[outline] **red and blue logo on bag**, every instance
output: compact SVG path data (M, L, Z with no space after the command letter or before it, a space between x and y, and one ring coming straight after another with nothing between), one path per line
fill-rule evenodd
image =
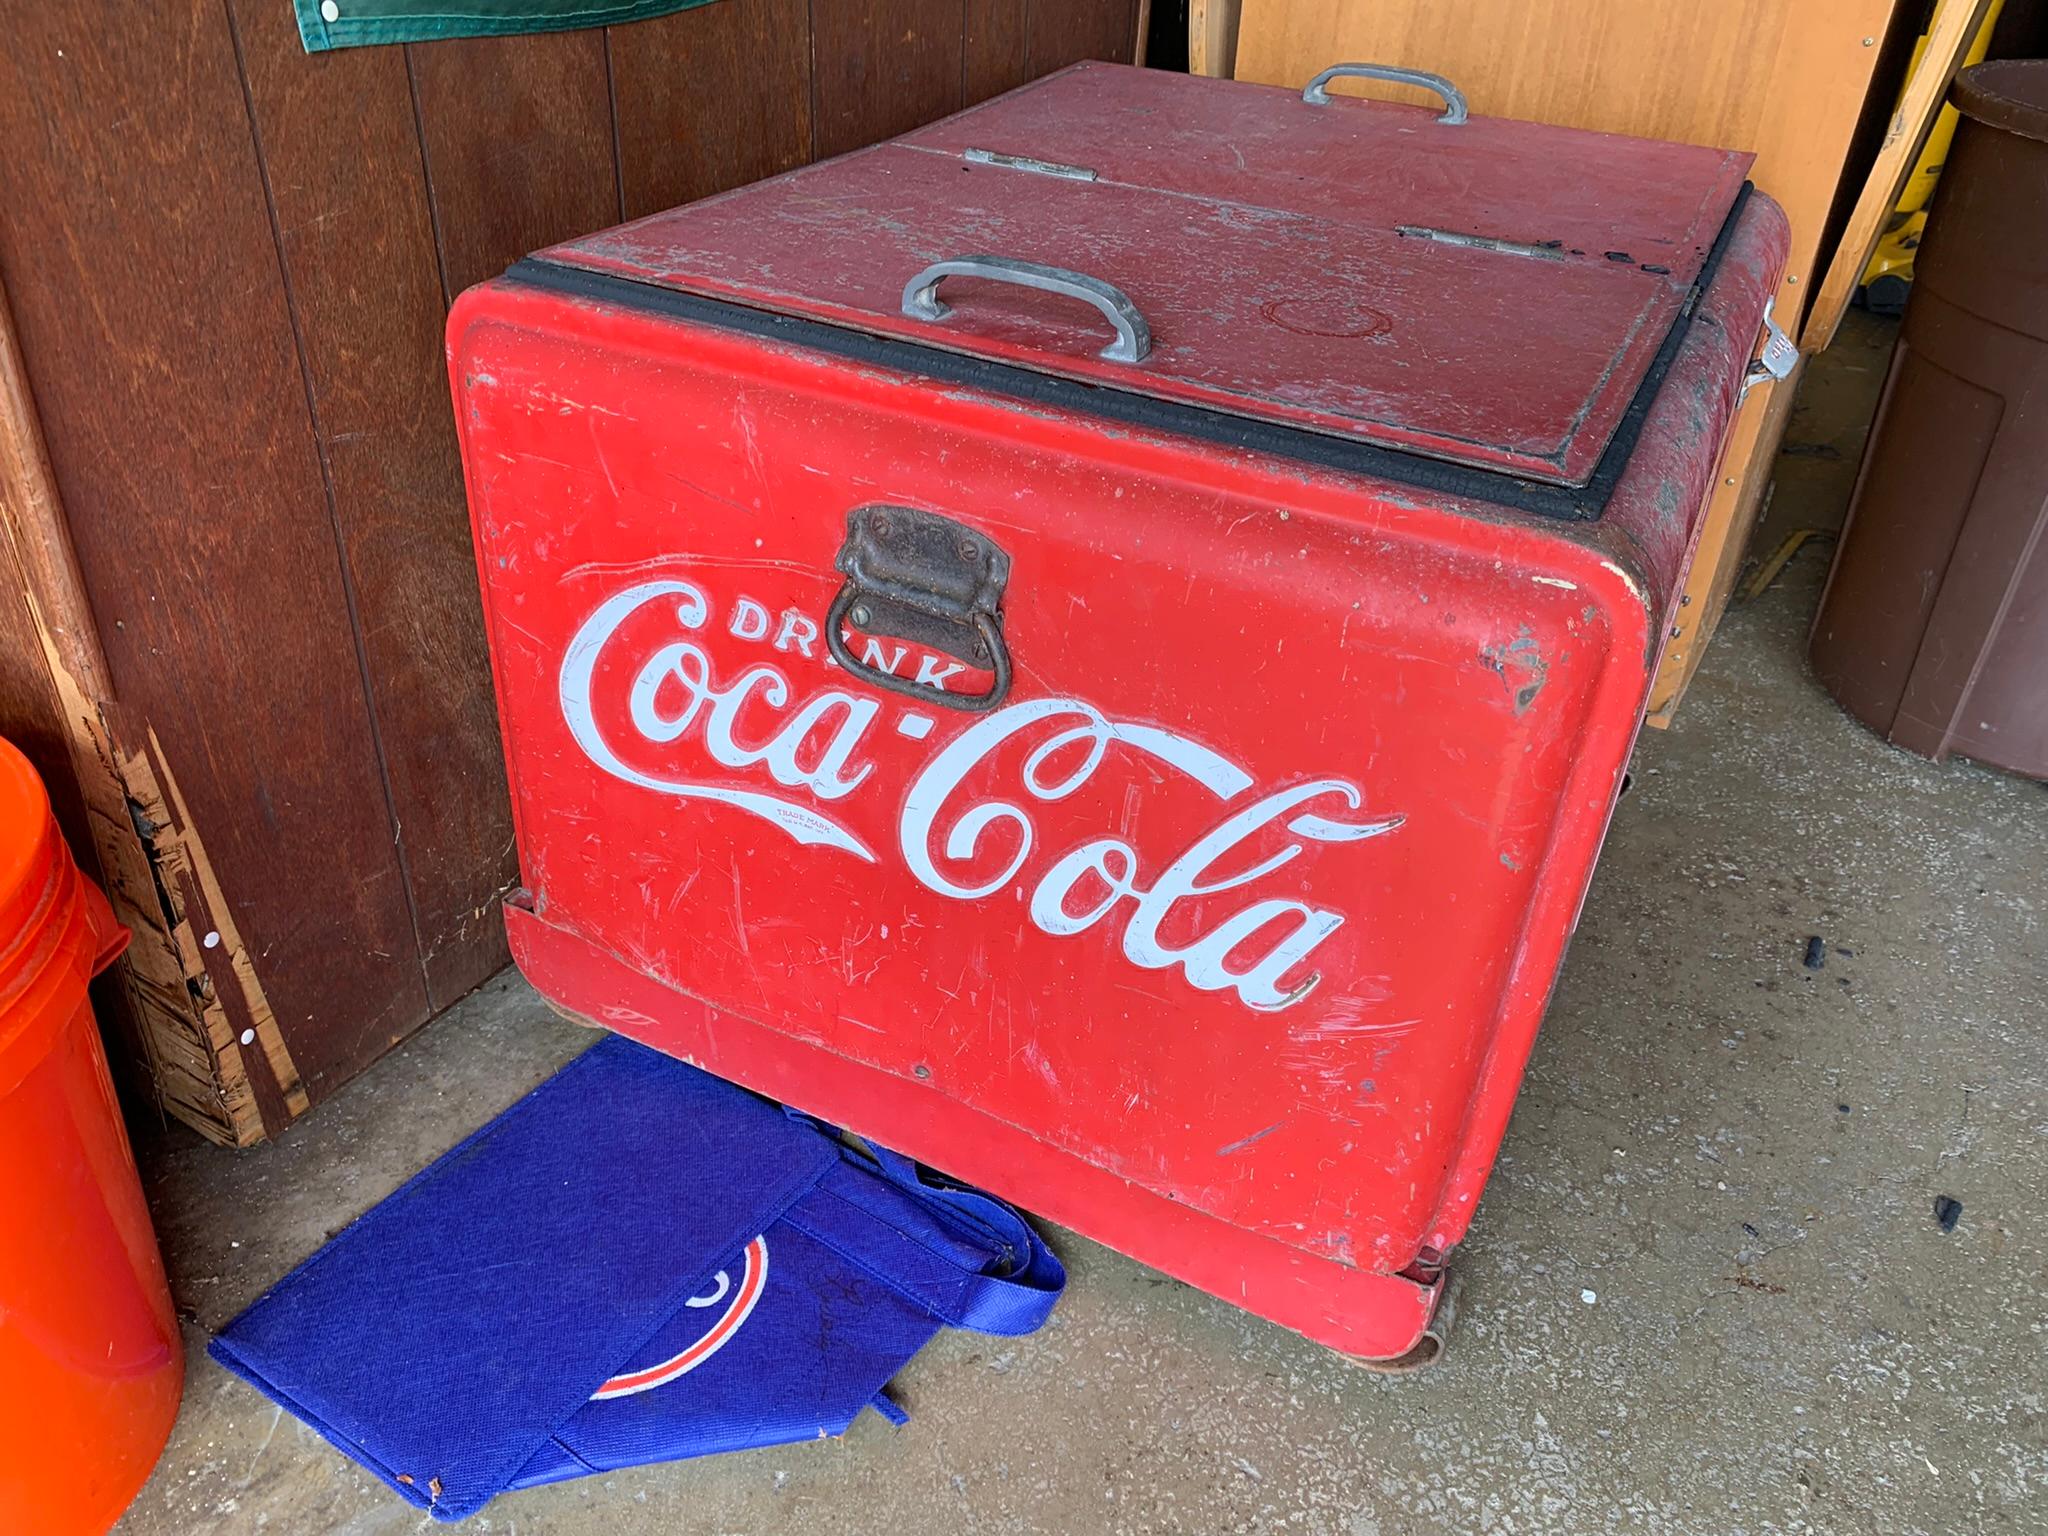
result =
M594 1403L633 1395L671 1383L711 1358L743 1326L759 1301L767 1279L768 1251L765 1237L758 1236L745 1248L743 1269L736 1289L727 1270L719 1270L708 1293L688 1299L684 1304L688 1309L707 1309L726 1302L725 1310L701 1337L682 1350L653 1365L612 1376L591 1398Z

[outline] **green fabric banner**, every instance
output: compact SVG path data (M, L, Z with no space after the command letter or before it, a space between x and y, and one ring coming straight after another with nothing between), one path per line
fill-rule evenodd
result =
M524 0L293 0L303 45L309 53L358 46L463 37L566 30L622 24L684 10L710 0Z

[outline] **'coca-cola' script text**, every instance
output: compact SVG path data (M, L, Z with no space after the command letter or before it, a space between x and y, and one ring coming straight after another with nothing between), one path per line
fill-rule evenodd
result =
M1121 954L1148 972L1176 970L1198 991L1229 991L1255 1010L1282 1009L1301 1001L1321 978L1306 962L1347 920L1339 911L1251 889L1303 856L1308 845L1357 843L1395 831L1402 817L1365 814L1361 787L1340 777L1314 778L1258 795L1252 777L1234 762L1181 732L1108 717L1080 698L1046 697L1015 701L973 720L937 746L900 794L895 854L923 887L954 901L982 901L1016 882L1028 889L1027 918L1048 936L1079 936L1122 914ZM706 646L713 602L693 581L663 578L631 586L603 602L580 627L563 656L558 683L562 716L582 752L604 773L654 793L715 804L759 818L798 843L874 862L879 854L831 813L832 806L870 787L877 767L868 749L885 701L841 687L821 687L802 697L783 666L764 660L721 674ZM1197 783L1223 807L1220 818L1172 859L1150 870L1132 843L1113 834L1088 837L1044 856L1034 807L1057 804L1087 784L1114 751L1135 752ZM601 671L609 686L626 688L624 716L645 747L688 746L717 772L680 774L634 766L599 727L594 697ZM1240 891L1248 899L1194 938L1164 936L1176 904ZM674 622L644 654L608 656L622 627L655 604L668 608ZM809 657L819 632L815 620L789 609L776 632L775 651ZM744 596L734 603L726 628L741 639L767 640L770 615ZM1030 747L1008 792L987 785L984 766L1011 742ZM894 721L896 733L916 741L931 735L933 718L911 708ZM939 690L959 667L919 661L917 679ZM1275 825L1289 838L1250 863L1232 854L1252 843L1271 844ZM905 660L900 648L864 659L893 671Z

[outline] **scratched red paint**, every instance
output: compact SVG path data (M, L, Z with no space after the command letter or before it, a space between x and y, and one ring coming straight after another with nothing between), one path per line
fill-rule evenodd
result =
M653 312L628 288L573 298L512 278L471 290L450 320L451 356L527 893L507 910L516 956L561 1005L868 1133L1355 1355L1391 1359L1414 1347L1438 1298L1438 1264L1469 1224L1610 811L1706 487L1785 247L1783 218L1752 199L1603 517L1577 525L1131 426ZM1206 200L977 165L977 235L1034 222L1042 261L1059 227L1153 297L1161 368L1142 387L1193 399L1192 380L1267 371L1234 405L1300 424L1302 399L1359 401L1444 445L1449 421L1488 436L1463 456L1488 464L1542 447L1597 457L1672 288L1643 262L1690 277L1726 210L1743 157L1483 122L1487 154L1460 165L1409 110L1344 102L1301 128L1304 175L1343 186L1348 249L1217 209L1284 205L1289 139L1247 129L1243 167L1186 151L1288 105L1263 89L1088 66L918 136L552 253L556 258L924 337L882 300L956 238L962 146L1074 161L1090 150L1086 110L1157 116L1154 138L1100 138L1099 175L1199 178ZM1010 556L1001 620L1017 683L992 713L934 708L929 690L977 691L990 675L916 644L852 641L926 696L883 692L831 663L820 638L850 509L878 503L943 514ZM1060 300L1019 293L1001 318L962 301L940 340L1086 379L1101 339ZM1550 216L1478 199L1490 239L1625 239L1639 263L1561 261L1359 233L1375 219L1457 225L1474 176L1511 190L1518 153ZM1354 290L1373 324L1286 327L1260 311L1279 294ZM1137 253L1167 203L1204 234ZM1370 283L1349 265L1363 248L1404 261L1399 283ZM1272 268L1267 290L1241 293L1222 252ZM1485 332L1518 313L1558 351ZM1373 193L1393 142L1415 162ZM1481 321L1446 298L1488 289Z

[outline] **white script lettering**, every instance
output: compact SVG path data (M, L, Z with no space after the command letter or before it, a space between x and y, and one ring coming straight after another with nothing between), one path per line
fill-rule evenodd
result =
M1284 1009L1302 1000L1321 978L1305 964L1346 921L1344 913L1304 900L1269 895L1219 917L1209 899L1245 890L1301 859L1311 844L1352 844L1396 830L1403 817L1364 815L1362 789L1339 777L1308 779L1250 798L1254 780L1241 766L1186 735L1144 723L1115 721L1081 699L1020 700L975 719L940 744L910 780L896 814L896 846L909 872L924 888L954 901L983 901L1023 878L1030 924L1053 938L1080 936L1122 911L1121 956L1140 970L1177 970L1199 992L1229 991L1254 1010ZM684 580L658 580L630 587L601 604L580 627L563 656L558 689L565 723L586 757L615 778L656 793L723 804L774 824L800 845L834 847L873 863L877 856L859 836L819 810L776 794L632 766L600 729L593 697L608 644L631 622L640 661L614 656L605 675L635 735L649 748L690 744L721 770L760 772L777 787L829 804L846 800L872 779L877 763L865 755L882 701L831 687L802 698L783 668L761 661L721 680L705 642L711 606L702 588ZM1040 845L1039 809L1073 797L1118 749L1149 759L1155 783L1162 768L1198 785L1228 812L1171 859L1149 859L1125 836L1084 837L1031 879L1025 873ZM765 640L775 620L765 605L741 596L725 628L739 640ZM781 613L773 647L810 657L816 622L792 608ZM998 753L1014 739L1025 754L1009 799L990 780ZM915 679L937 690L962 667L925 656ZM899 644L891 657L870 637L867 662L894 674L909 652Z

